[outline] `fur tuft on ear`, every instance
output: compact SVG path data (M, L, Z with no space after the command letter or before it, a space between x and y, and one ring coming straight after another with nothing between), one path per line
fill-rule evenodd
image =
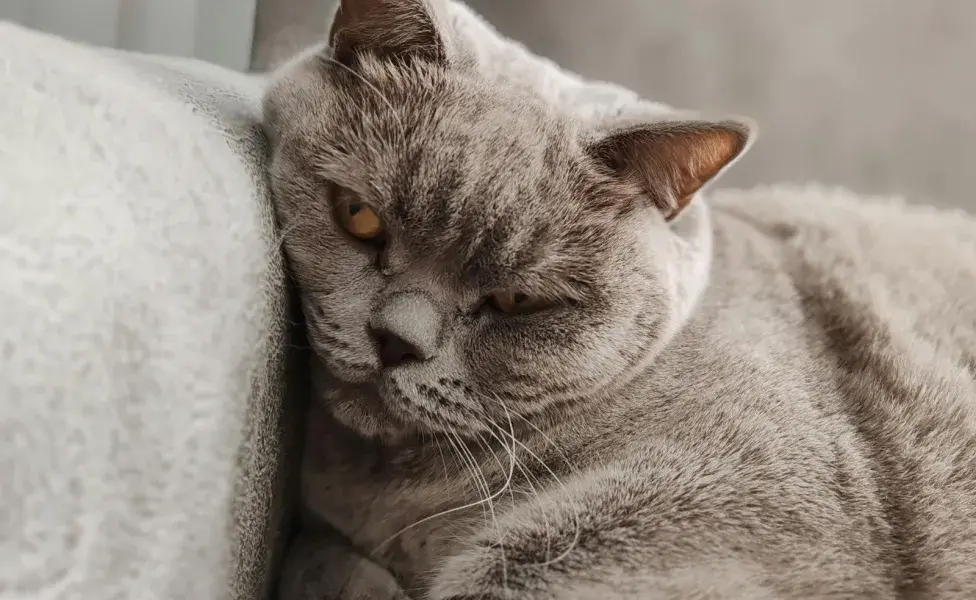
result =
M357 54L368 52L386 58L418 58L432 62L445 62L447 58L444 40L440 34L432 0L341 0L331 26L329 37L336 60L348 65L354 62Z
M675 218L690 202L696 193L746 152L755 137L755 125L744 120L707 121L687 120L643 124L615 131L590 145L589 150L592 156L626 182L640 188L668 220Z

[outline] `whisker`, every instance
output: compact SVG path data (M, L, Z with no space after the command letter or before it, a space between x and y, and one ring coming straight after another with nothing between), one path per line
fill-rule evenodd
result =
M497 537L497 542L501 553L502 571L502 585L503 589L507 589L508 576L507 563L507 558L505 552L504 540L508 532L502 532L496 519L494 523ZM488 449L490 453L498 462L501 468L501 462L498 458L496 453L491 449L490 444L486 443L481 434L477 434L477 440L483 447ZM514 506L514 495L511 490L511 473L508 479L503 485L500 491L503 492L507 489L512 497ZM506 446L504 446L511 456L513 452ZM494 519L494 508L492 512Z
M567 549L557 556L542 563L537 563L537 566L546 566L557 563L566 558L575 547L579 541L581 533L581 516L578 504L573 500L568 491L567 487L555 473L542 459L523 443L513 438L514 443L520 446L542 466L564 491L574 510L575 534Z
M528 470L521 459L516 456L516 467L518 468L529 489L523 492L527 496L534 497L542 515L546 532L546 556L547 562L551 557L551 547L552 535L549 521L537 487L534 483L539 483L539 478ZM496 428L501 431L501 429L497 424L493 423ZM510 432L510 436L514 437L514 432ZM504 443L500 439L499 443ZM514 449L514 442L512 446Z
M509 454L510 462L506 479L500 491L509 490L514 505L514 494L512 491L512 485L517 459L513 446L508 444L491 430L495 428L502 430L489 418L486 424L486 432L494 438ZM507 589L508 578L507 565L507 559L505 553L503 540L504 536L499 530L499 547L501 551L502 567L502 588ZM483 446L488 447L492 454L501 466L496 454L490 450L490 445L486 443L480 433L477 437L479 441ZM511 435L514 439L514 428L509 415L509 423L511 430ZM508 414L508 409L503 404L503 408Z
M483 470L478 463L474 455L461 437L459 433L453 430L452 434L456 439L458 443L458 447L468 462L475 477L480 483L485 493L486 501L485 505L497 532L498 526L494 500L501 495L505 491L504 487L493 495L490 491L490 486Z
M273 241L272 246L270 250L272 253L280 251L288 235L300 225L296 222L294 222L289 225L278 230L275 235Z
M543 431L529 419L515 412L515 415L542 437L559 455L563 460L570 472L575 472L576 468L553 440Z
M432 520L455 513L480 506L484 506L486 502L490 502L491 498L485 497L478 500L462 505L441 511L418 520L402 528L378 544L369 554L375 558L376 554L402 534L414 528ZM448 441L455 450L460 455L454 442L451 438L447 438ZM477 491L482 491L479 486Z
M478 466L464 442L456 431L450 430L448 433L448 440L452 440L452 446L456 454L465 465L472 477L475 487L479 492L483 492L485 519L485 526L488 527L489 512L493 520L494 516L493 505L491 501L491 494L489 485L483 473Z
M437 435L431 435L431 439L433 440L443 466L445 480L449 482L451 479L446 460L439 440Z
M503 588L507 588L507 561L504 549L504 535L501 531L498 521L495 506L495 499L504 493L510 483L510 478L494 495L490 494L490 488L486 477L483 470L478 464L477 460L474 455L461 438L460 434L454 430L452 433L457 439L459 448L466 454L477 475L480 475L481 480L486 491L486 501L485 505L490 515L498 540L498 544L501 551L503 578ZM484 444L483 440L478 436L478 439Z
M490 444L486 442L480 434L477 437L479 443L494 459L499 468L499 472L504 472L505 467L495 451L492 449ZM486 432L497 440L505 449L510 455L512 451L511 448L507 445L490 430ZM515 503L514 494L512 490L512 485L507 486L511 498L513 507Z
M556 557L547 559L544 563L536 563L536 566L548 566L559 562L566 558L578 543L581 535L582 519L579 506L569 493L568 488L558 475L530 448L519 440L514 434L514 427L511 423L511 413L501 398L496 399L505 411L509 419L511 430L505 433L511 437L513 444L518 445L542 467L564 491L566 497L570 502L573 508L575 529L574 536L566 549ZM571 472L575 473L576 469L554 441L532 422L518 413L514 413L516 417L521 419L541 436L544 440L548 442L564 461Z
M447 509L423 518L402 528L381 542L369 553L374 556L390 543L405 532L432 520L448 515L476 507L481 506L486 508L486 526L488 516L487 511L491 511L492 519L495 520L494 509L494 501L504 493L512 478L499 490L492 493L483 472L478 467L469 449L465 447L463 441L457 433L449 430L446 439L454 450L457 456L471 473L477 483L476 489L485 494L481 499L459 506Z

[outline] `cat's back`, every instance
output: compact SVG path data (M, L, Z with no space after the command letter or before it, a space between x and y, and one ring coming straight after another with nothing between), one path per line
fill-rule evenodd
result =
M782 269L798 299L823 306L825 298L844 297L850 306L831 316L835 319L878 320L878 328L894 327L944 349L952 345L961 360L971 360L976 351L976 219L964 212L909 205L894 199L860 196L844 189L828 189L816 186L775 186L739 191L721 191L713 195L719 263L724 261L731 272L746 272L754 267L742 253L753 244L765 244L783 260ZM733 221L754 226L754 232L744 232Z
M786 596L805 597L799 588L864 597L910 595L938 598L971 597L976 585L976 221L966 215L857 199L852 194L811 189L771 188L716 195L713 204L715 254L710 284L695 315L651 369L627 391L629 403L607 419L610 443L603 450L622 468L641 502L661 504L652 513L666 516L655 526L683 531L679 547L695 546L695 551L720 554L731 548L745 549ZM697 531L695 523L711 524Z

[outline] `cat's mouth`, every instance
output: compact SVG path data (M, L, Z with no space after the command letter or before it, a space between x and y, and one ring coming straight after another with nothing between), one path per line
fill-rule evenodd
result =
M403 375L380 371L371 375L367 381L351 381L341 378L325 364L320 363L314 371L313 380L318 397L322 399L324 408L341 424L367 438L379 439L386 443L395 444L420 435L456 434L471 427L475 415L479 414L478 405L461 394L462 389L469 391L460 380L440 378L434 382L425 376L415 381L402 382ZM404 388L404 384L414 392L409 394Z
M416 428L404 412L398 409L395 402L388 401L373 386L358 386L351 388L337 389L328 400L327 408L339 422L368 438L380 438L386 441L397 441L416 432Z

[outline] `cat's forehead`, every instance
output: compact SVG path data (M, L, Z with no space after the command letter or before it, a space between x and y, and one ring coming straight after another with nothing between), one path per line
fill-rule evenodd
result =
M543 102L522 92L436 68L405 73L406 67L395 68L384 66L364 70L362 77L347 77L335 99L333 125L326 132L328 151L337 151L349 157L343 164L360 178L354 188L377 197L372 199L380 204L406 202L417 205L478 197L478 204L457 204L454 209L494 211L514 201L522 212L541 207L542 201L558 195L567 206L577 200L592 174L580 147L576 125L554 113Z
M612 215L592 209L598 175L591 171L574 145L571 132L530 109L515 115L496 104L466 118L447 110L433 111L426 135L411 136L400 152L394 151L388 158L389 179L380 184L385 191L378 200L399 228L399 238L415 250L414 256L437 256L452 263L458 274L485 283L507 281L516 275L551 275L558 271L573 271L582 279L602 257L608 240L612 239Z
M482 78L465 72L426 65L407 66L382 62L371 66L367 64L354 75L341 77L341 92L336 98L344 118L357 123L357 127L341 127L335 132L355 147L369 142L373 155L360 158L381 161L399 158L403 153L422 152L429 159L456 159L466 155L488 167L503 167L508 160L508 169L530 170L537 167L536 162L557 157L566 158L574 151L574 123L561 117L535 96L509 86L488 83Z
M601 194L606 180L583 155L576 125L551 112L541 101L516 90L436 69L404 73L402 69L384 65L361 71L362 77L345 77L331 112L343 121L326 130L326 151L343 155L324 176L342 176L341 184L356 191L365 201L375 206L396 230L398 239L420 256L450 257L460 269L480 277L504 279L509 273L569 269L581 276L600 258L612 236L613 214L593 209L593 198Z

